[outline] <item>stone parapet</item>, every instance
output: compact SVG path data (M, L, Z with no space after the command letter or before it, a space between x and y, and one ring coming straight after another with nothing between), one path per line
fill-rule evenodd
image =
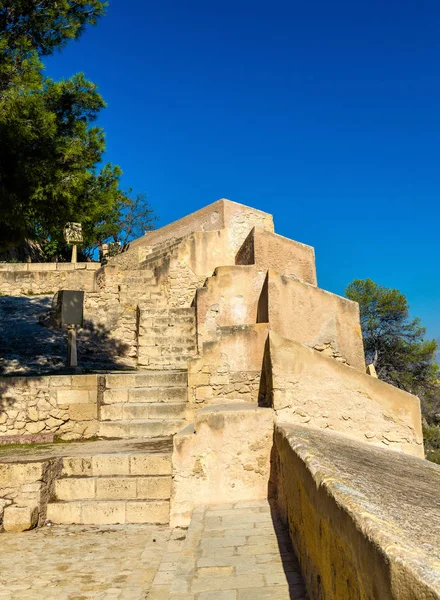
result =
M355 598L375 598L395 600L440 599L440 555L438 541L440 537L438 514L440 507L439 467L427 461L367 445L336 434L281 423L276 427L275 442L274 478L276 482L278 506L283 519L289 526L291 539L299 560L310 598L325 598L329 600L351 600Z

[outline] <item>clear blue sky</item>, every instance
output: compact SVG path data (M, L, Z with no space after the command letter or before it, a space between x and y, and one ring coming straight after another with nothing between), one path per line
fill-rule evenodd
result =
M319 286L340 294L352 279L369 277L382 284L400 289L409 299L412 313L421 317L431 336L440 338L440 70L440 5L438 0L305 1L250 1L112 0L106 17L79 40L46 61L48 75L61 79L81 70L97 84L108 105L99 121L107 132L107 160L119 164L124 172L123 185L147 193L163 225L224 196L274 214L276 232L316 247Z

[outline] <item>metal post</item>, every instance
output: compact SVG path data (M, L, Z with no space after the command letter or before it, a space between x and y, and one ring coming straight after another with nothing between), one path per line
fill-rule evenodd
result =
M76 331L75 326L70 326L68 330L68 337L67 360L67 367L77 367L77 352L76 335Z

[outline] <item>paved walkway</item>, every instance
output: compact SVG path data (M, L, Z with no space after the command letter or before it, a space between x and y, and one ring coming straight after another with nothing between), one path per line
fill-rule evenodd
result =
M171 531L165 526L123 526L101 527L55 526L50 528L46 527L21 534L0 534L0 600L144 600L147 594L158 567L170 541ZM177 551L180 542L173 542Z
M304 600L307 598L298 563L293 552L287 532L267 503L263 501L243 503L198 509L194 513L181 553L168 552L161 563L147 600Z

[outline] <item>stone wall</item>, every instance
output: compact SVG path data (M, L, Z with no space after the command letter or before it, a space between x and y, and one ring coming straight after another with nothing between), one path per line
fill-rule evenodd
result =
M258 302L266 275L266 271L258 269L252 265L246 266L228 266L218 267L215 271L214 276L207 279L205 285L197 290L196 305L198 342L200 347L203 342L216 339L216 331L218 327L240 325L251 325L257 323L257 314Z
M57 376L23 377L6 377L0 378L0 439L6 442L8 437L16 441L31 435L52 434L60 439L69 440L94 437L98 430L98 391L100 376L96 375L59 375Z
M295 551L298 557L310 598L333 600L351 600L355 598L389 600L439 599L440 595L439 565L440 561L439 545L440 529L438 517L440 492L438 466L417 458L369 446L342 436L297 426L279 424L276 428L273 476L276 481L278 506L282 517L288 526Z
M100 263L90 262L86 263L10 263L0 264L0 294L4 295L15 296L45 294L53 294L62 289L92 291L94 283L94 272L100 268Z
M334 358L338 361L352 366L365 373L365 363L358 304L347 299L316 287L279 274L273 270L269 270L265 302L267 303L268 320L272 329L284 337L306 345Z
M188 366L188 392L189 406L188 419L192 410L200 408L207 404L218 404L241 401L257 404L265 342L268 334L267 325L261 324L252 326L243 326L218 328L216 341L205 343L200 357L189 361Z
M270 454L273 442L273 411L246 404L227 405L206 407L197 413L194 426L189 426L174 436L173 467L173 485L172 489L170 523L172 527L187 527L190 521L192 512L195 506L252 500L266 498L270 469Z
M256 227L248 235L236 255L236 265L254 264L257 268L266 270L271 269L283 275L291 276L312 285L317 285L316 270L314 248L292 240L263 229Z
M260 394L260 402L272 406L283 421L336 431L370 444L397 450L420 457L424 457L420 407L418 398L357 370L340 363L300 344L286 339L271 331L265 351L264 372Z

